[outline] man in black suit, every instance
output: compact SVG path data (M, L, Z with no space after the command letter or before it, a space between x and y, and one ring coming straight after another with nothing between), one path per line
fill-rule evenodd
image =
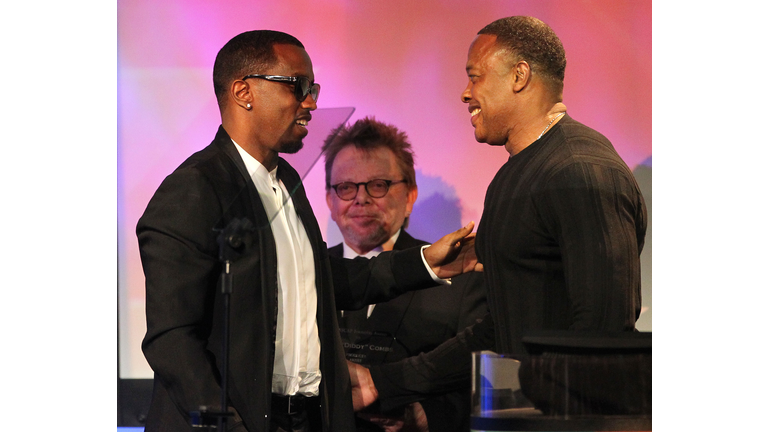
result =
M473 248L454 245L471 246L472 239L465 239L473 224L442 239L424 251L415 248L370 259L344 260L330 257L297 172L278 155L299 151L319 94L310 59L298 39L277 31L251 31L236 36L221 49L214 64L214 87L223 121L212 143L186 160L159 187L136 227L146 284L147 332L141 347L155 374L154 390L145 431L189 431L191 412L205 406L218 410L223 386L227 388L224 408L234 415L229 431L353 431L355 426L349 377L336 319L336 303L345 308L359 308L476 267ZM228 298L230 306L229 361L224 365L225 313ZM238 242L219 242L218 230L240 228ZM225 295L222 288L230 286L231 294ZM229 380L221 385L225 369ZM222 250L231 263L220 259Z
M400 250L428 244L414 238L405 231L418 194L411 146L405 133L393 126L366 117L328 137L324 147L326 174L326 199L333 219L343 235L344 242L329 249L331 256L350 258L359 256L372 257L383 251ZM360 310L339 310L339 324L348 360L367 366L395 361L431 350L472 324L486 313L485 290L480 272L454 277L450 286L408 292L389 301L371 305ZM446 432L467 430L469 426L470 394L466 389L431 398L384 413L373 414L371 409L361 415L379 425L358 418L358 431L394 431L399 427Z

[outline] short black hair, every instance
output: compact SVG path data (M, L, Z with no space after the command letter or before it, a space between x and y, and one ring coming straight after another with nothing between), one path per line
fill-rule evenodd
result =
M288 44L304 48L303 44L295 37L282 32L271 30L256 30L242 33L234 37L221 48L216 57L213 69L213 78L214 90L219 106L223 107L229 85L234 81L240 79L249 74L262 73L276 62L277 58L273 48L274 44Z
M509 59L516 62L522 60L529 63L533 72L542 76L549 84L550 89L557 94L562 93L566 64L566 57L564 48L559 38L549 26L537 18L522 16L514 16L496 20L479 31L477 35L484 34L493 35L497 38L496 43L509 50L515 58Z

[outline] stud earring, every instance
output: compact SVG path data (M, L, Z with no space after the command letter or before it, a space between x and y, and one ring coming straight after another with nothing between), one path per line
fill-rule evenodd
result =
M247 103L246 106L246 107L249 111L252 107L250 103Z

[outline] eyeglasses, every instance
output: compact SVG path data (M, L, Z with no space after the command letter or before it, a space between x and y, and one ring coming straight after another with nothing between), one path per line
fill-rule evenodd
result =
M320 84L311 82L307 77L300 76L298 77L293 77L273 75L250 74L244 77L243 80L251 78L257 78L271 81L292 83L294 86L294 94L298 102L302 102L306 99L307 95L311 94L313 99L317 102L320 89Z
M388 192L390 186L394 184L403 183L407 183L407 180L394 180L374 179L367 182L353 183L355 182L342 182L331 186L335 191L339 198L346 201L350 201L354 199L361 185L364 185L367 193L374 198L380 198L385 196Z

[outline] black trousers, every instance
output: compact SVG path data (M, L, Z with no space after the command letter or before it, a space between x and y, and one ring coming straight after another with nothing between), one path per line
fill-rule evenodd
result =
M320 401L320 397L306 397L301 395L287 396L276 395L272 395L270 428L270 432L322 432Z

